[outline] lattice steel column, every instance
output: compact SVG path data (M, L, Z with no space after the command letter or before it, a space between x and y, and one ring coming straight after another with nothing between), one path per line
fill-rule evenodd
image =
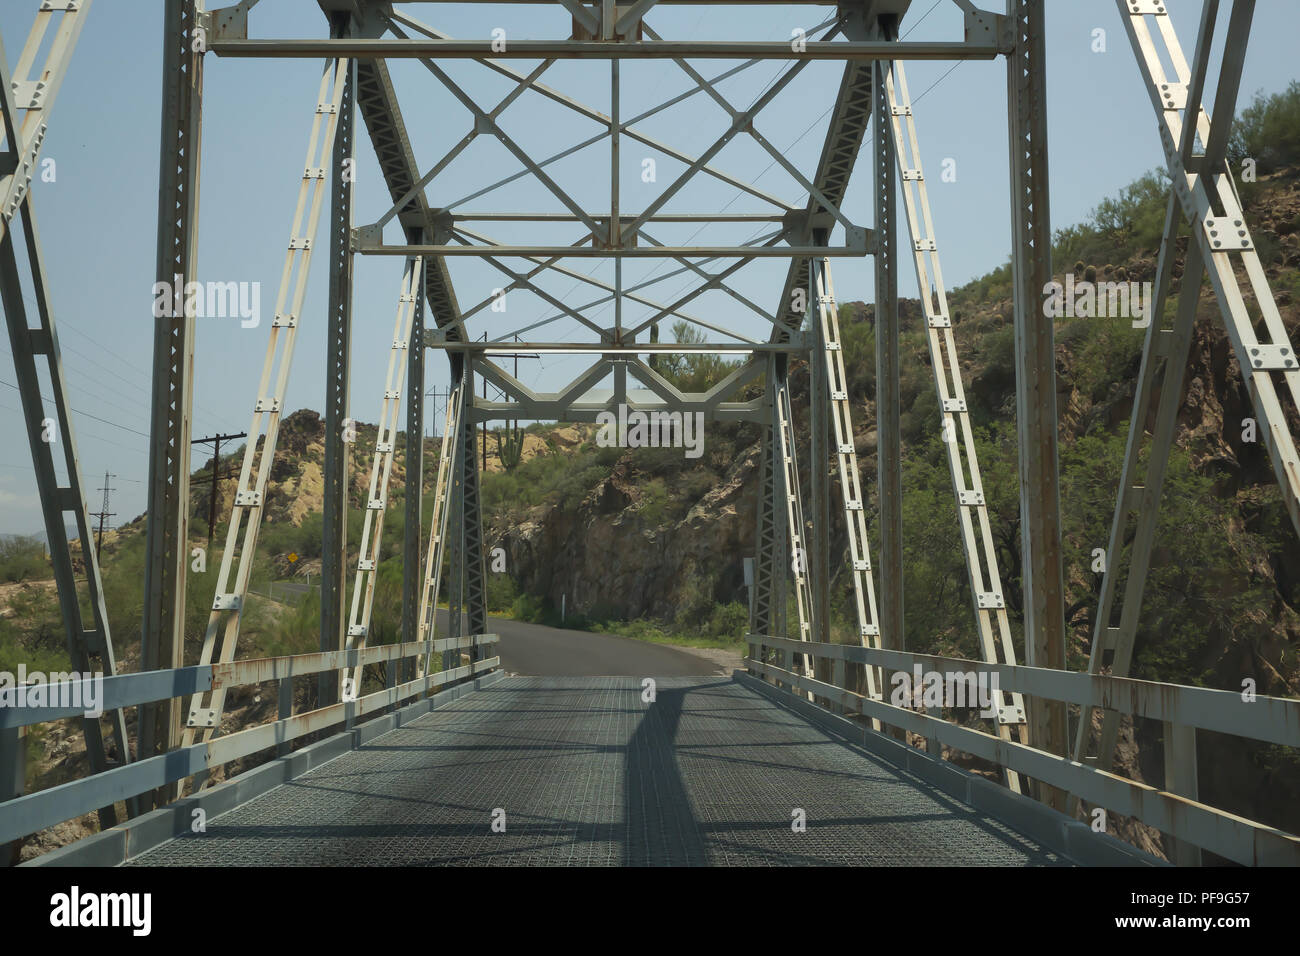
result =
M445 535L448 558L448 638L460 637L464 632L462 617L464 612L466 588L465 559L464 483L466 469L476 467L472 425L470 419L473 412L473 381L472 364L469 355L452 356L452 374L460 383L462 407L453 442L449 512L450 526ZM442 665L444 670L457 666L457 651L445 650ZM436 592L433 596L434 607L432 613L436 614Z
M1063 669L1065 665L1064 600L1058 474L1056 390L1053 323L1042 310L1043 288L1051 281L1051 237L1049 216L1043 0L1008 0L1007 10L1013 27L1014 49L1008 56L1008 94L1013 232L1012 244L1021 520L1026 661L1029 666ZM1036 698L1029 700L1030 742L1040 749L1059 754L1067 753L1065 704ZM1052 789L1039 797L1062 809L1063 794Z
M338 123L352 61L336 57L325 62L318 88L306 158L301 167L299 190L271 326L241 468L199 664L231 662L237 649L243 607L252 574L265 498L274 461L297 333L301 321L314 240L329 192L325 172L331 162ZM187 747L197 735L205 742L218 732L226 694L224 685L194 694L188 709L182 745Z
M926 330L930 362L943 426L943 443L949 466L982 659L988 662L1015 664L1016 658L976 448L941 266L939 247L929 204L918 134L903 63L896 63L882 76L890 107L897 168L903 179L902 193ZM1008 699L1000 689L994 695L998 736L1011 741L1014 727L1026 727L1023 697L1013 692ZM1008 788L1021 792L1017 773L1005 770L1005 778ZM940 746L932 737L930 751L937 754Z
M761 424L761 458L756 495L755 594L751 629L756 633L786 637L786 522L784 468L778 431L777 396L778 386L784 379L785 356L775 354L768 357L764 399L767 420ZM784 659L783 651L768 652L765 646L761 650L764 662L773 655Z
M875 220L875 304L877 456L877 490L879 506L881 583L879 629L882 648L904 650L903 566L901 514L902 481L900 424L901 410L899 354L899 318L896 252L896 208L895 147L892 136L891 110L886 81L892 64L887 61L876 61L873 87ZM889 673L882 671L883 687L888 685Z
M403 553L402 623L400 641L413 642L421 639L419 632L419 606L423 575L421 571L421 531L422 513L425 370L424 325L424 294L425 282L423 274L416 286L416 300L408 356L405 469L405 503ZM415 230L414 242L423 242L423 230ZM410 669L403 664L398 671L403 677Z
M787 488L779 432L778 395L785 384L788 356L778 354L773 356L768 390L770 403L769 452L768 466L771 477L774 539L773 547L772 634L788 638L788 590L789 558L786 501ZM784 652L776 652L784 667L786 662Z
M474 378L472 359L467 355L463 359L462 385L465 405L458 436L451 516L458 526L450 532L451 554L449 608L451 637L486 632L486 602L476 441L477 429L472 419L473 384ZM449 650L444 655L444 667L459 666L459 651ZM476 648L471 651L473 660L480 660L480 651ZM462 625L461 614L468 616Z
M808 559L809 584L811 592L811 640L818 642L830 642L830 542L832 534L829 500L830 496L827 439L830 427L828 402L829 392L825 363L817 359L826 347L820 321L811 321L808 329L814 337L815 350L809 354L810 406L809 512ZM831 661L815 660L815 676L820 680L831 681ZM814 232L814 243L821 245L827 244L829 237L824 229ZM815 302L817 294L810 269L809 277L808 302Z
M183 667L190 464L194 318L183 314L155 318L147 535L141 663L142 671ZM165 6L163 38L164 52L156 279L171 288L195 279L202 102L203 54L192 49L197 15L196 0L178 0ZM173 699L141 707L139 757L144 758L176 748L181 742L182 701Z
M327 370L325 425L320 647L321 651L341 650L346 644L347 538L347 518L349 446L344 440L350 400L350 361L354 256L350 244L354 170L355 66L352 62L346 74L332 156L330 211L330 270L326 366ZM342 673L334 670L318 676L318 707L338 702ZM347 15L334 15L331 25L331 36L344 36L349 28Z
M421 642L432 642L436 632L436 608L448 530L451 502L451 486L455 467L456 437L459 433L459 421L464 412L462 387L458 386L449 391L437 474L433 491L430 535L418 608L416 632ZM428 677L431 671L432 645L417 660L417 676Z
M486 586L479 488L480 484L477 458L473 453L476 446L477 428L470 416L466 416L462 481L462 518L464 525L464 596L468 621L468 633L474 635L487 633ZM478 646L471 648L472 661L478 661L486 656L483 649Z
M750 632L757 634L775 634L777 568L779 560L778 544L779 534L776 522L777 500L776 472L772 460L774 445L772 402L775 358L768 358L764 398L768 412L768 420L760 423L760 445L755 496L755 517L756 521L753 584L754 591L751 609ZM765 646L759 646L759 661L766 662L769 655Z
M412 334L415 315L422 295L418 286L423 277L423 261L416 256L405 263L388 355L387 369L372 458L359 546L359 553L353 585L345 648L355 650L368 646L374 597L382 551L382 543L401 406L401 398L412 345ZM364 668L359 665L344 668L343 690L345 699L355 699L361 689ZM387 667L387 678L395 677L396 667Z
M812 600L808 579L808 564L806 530L797 464L797 453L792 408L787 380L779 379L776 390L777 442L783 479L786 525L790 550L790 567L795 584L796 604L799 621L799 641L806 642L811 641L811 624L809 617ZM800 652L798 672L806 677L813 677L813 656ZM790 669L795 669L792 662Z
M755 545L753 583L754 594L751 604L750 632L757 634L770 633L771 616L772 562L772 474L770 462L771 425L766 423L760 426L760 435L755 494Z

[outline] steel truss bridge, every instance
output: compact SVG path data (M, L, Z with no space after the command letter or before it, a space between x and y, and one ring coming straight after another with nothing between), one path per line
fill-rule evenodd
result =
M73 668L106 673L103 718L56 706L0 708L0 845L97 810L102 832L42 858L46 862L741 862L1158 863L1095 827L1099 810L1136 818L1167 835L1175 863L1198 864L1203 850L1242 864L1300 863L1300 837L1198 800L1197 730L1300 747L1300 702L1128 677L1202 275L1208 274L1293 522L1300 526L1300 468L1281 397L1300 404L1300 375L1224 157L1255 3L1206 1L1191 46L1182 45L1162 0L1117 2L1152 103L1172 185L1108 554L1132 542L1129 568L1105 574L1087 672L1067 671L1052 326L1040 307L1050 263L1043 0L1011 0L998 12L961 0L964 34L938 43L901 39L909 0L788 3L821 23L788 41L661 35L655 24L673 0L531 2L555 27L545 38L454 37L412 15L401 0L320 0L321 17L287 40L258 36L256 0L208 10L195 0L166 3L156 278L195 280L204 69L207 58L310 58L323 63L293 221L200 658L183 659L195 317L182 313L155 320L142 670L118 674L94 549L74 557L63 529L71 519L84 543L91 532L31 187L52 110L92 0L46 0L16 64L0 63L5 149L0 167L0 288ZM476 434L485 423L510 419L588 421L619 406L755 424L763 434L752 613L745 670L728 679L660 681L652 702L637 679L506 677L488 632ZM906 64L913 59L1005 61L1026 660L1017 661L948 308ZM321 650L276 659L237 659L236 651L298 328L308 322L328 326ZM982 658L965 661L910 652L903 646L898 273L909 259L917 275L943 427ZM387 370L358 559L347 562L346 456L357 256L393 256L402 264L392 338L382 340ZM453 379L429 515L418 494L405 495L401 643L368 643L380 541L402 407L408 435L423 435L428 355L445 356ZM871 556L830 262L869 256L875 265L879 555ZM813 60L843 68L816 168L801 171L754 122ZM483 342L472 327L494 300L461 301L450 266L466 256L500 274L503 290L532 294L581 327L577 339L554 342L536 328ZM918 667L999 677L991 733L889 701L889 674ZM476 140L495 141L519 162L519 180L562 211L473 207L501 182L444 205L440 174ZM390 64L411 60L463 106L467 131L431 166L417 163L407 130L418 90L400 106ZM91 774L45 791L22 793L24 728L65 717L82 719ZM744 359L708 392L683 393L643 357L685 350L651 335L668 318L712 332L705 349ZM595 125L597 134L552 156L532 156L498 122L504 111L540 97ZM1111 772L1120 715L1163 721L1165 782L1162 790ZM646 132L647 119L687 98L713 101L727 117L709 148L694 156ZM689 77L689 90L638 116L622 115L619 69L644 58ZM504 351L586 354L590 366L552 393L527 388L498 361ZM793 205L726 171L718 154L743 139L771 157L806 193ZM609 148L608 203L582 202L551 174L557 161L591 145ZM619 194L628 142L682 167L643 208ZM220 734L228 690L271 682L281 688L274 722ZM790 360L808 361L812 475L797 474ZM670 200L704 180L739 190L754 212L676 213ZM543 82L554 62L577 58L609 93L608 113ZM762 320L767 337L744 336L692 311L706 293L722 293ZM858 641L830 639L831 562L849 570ZM352 161L371 148L392 204L377 210L354 209ZM452 62L469 61L509 82L504 99L483 102L451 76ZM765 62L781 71L748 107L727 99L723 80ZM854 222L842 206L854 167L865 167L875 200L872 224ZM779 298L757 303L734 286L746 266L785 271ZM750 241L695 245L667 237L700 227L757 228ZM327 258L328 314L303 312L313 254ZM1191 227L1180 294L1165 317L1180 221ZM998 766L998 783L943 760L943 746ZM654 281L624 282L624 261L648 258L672 270ZM207 778L216 768L260 754L267 761L217 787ZM588 289L581 300L554 295L542 280L558 275ZM445 552L450 630L435 633ZM687 292L662 298L652 286L672 275L691 280ZM830 530L843 514L849 554L832 555ZM424 460L406 456L407 487L422 488ZM294 680L315 686L309 709L295 711ZM385 664L386 686L362 686L364 667ZM476 377L498 387L501 401L475 396ZM612 262L612 282L575 260ZM1222 64L1209 70L1216 30L1224 32ZM206 833L190 832L196 808L213 817ZM835 460L841 495L832 503L829 460ZM806 835L790 826L796 808L808 813ZM511 821L503 834L489 826L498 809ZM613 325L592 319L609 302Z

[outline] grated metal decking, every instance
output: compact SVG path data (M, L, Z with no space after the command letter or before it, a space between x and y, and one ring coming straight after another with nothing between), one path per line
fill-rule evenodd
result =
M1066 861L1000 823L824 731L727 677L659 679L655 704L643 704L638 678L514 678L456 701L208 822L207 833L177 838L131 861L139 865L306 865L413 864L526 865L1061 865ZM807 832L792 832L792 809L806 811ZM506 832L492 832L492 813L504 809Z

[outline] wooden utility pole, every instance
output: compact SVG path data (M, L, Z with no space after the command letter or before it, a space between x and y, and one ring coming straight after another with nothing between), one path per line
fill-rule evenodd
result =
M219 474L220 464L220 448L223 441L247 437L247 432L236 434L220 434L202 438L192 439L191 444L212 444L214 448L212 472L209 478L192 479L191 483L201 483L209 480L211 484L210 502L208 522L208 548L211 549L215 522L219 479L236 477L233 473Z

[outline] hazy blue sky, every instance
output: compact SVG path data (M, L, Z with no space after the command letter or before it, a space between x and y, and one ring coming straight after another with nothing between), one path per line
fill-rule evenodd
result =
M57 181L34 184L34 197L60 333L86 490L95 509L104 470L114 472L116 524L144 511L157 195L162 6L157 0L95 0L68 77L57 99L42 156L56 160ZM200 279L260 283L262 324L243 329L238 319L200 319L196 354L195 435L248 430L307 144L321 68L320 61L219 59L206 59L199 255ZM1056 229L1078 221L1100 200L1161 162L1156 121L1113 1L1049 0L1047 30L1052 219ZM1000 60L953 64L914 62L907 67L946 281L955 286L1006 261L1009 245L1005 62ZM395 257L357 259L352 412L361 422L377 420L402 265ZM816 165L840 67L813 63L760 114L756 127L806 174ZM422 65L396 60L391 67L418 161L426 169L472 128L471 116ZM677 8L656 10L648 20L664 37L783 39L829 15L827 8ZM1241 97L1280 90L1297 75L1294 43L1300 32L1300 6L1290 0L1260 0L1254 20ZM568 14L512 5L403 4L403 10L456 37L487 37L499 26L513 39L567 34ZM42 527L16 391L0 384L0 531L30 533ZM327 258L322 252L313 262L286 408L323 407ZM597 133L597 124L528 92L500 117L503 129L537 159ZM522 168L493 137L481 137L427 188L430 204L443 207ZM640 125L645 131L689 153L701 154L724 130L724 110L701 93ZM625 137L621 165L622 209L640 210L674 179L682 166ZM803 204L803 191L749 136L737 136L714 164L792 203ZM628 118L691 86L685 74L669 61L650 61L622 66L622 114ZM600 142L547 170L592 212L608 209L608 145ZM251 13L251 35L319 37L327 31L316 0L263 0ZM608 61L561 61L542 80L604 112L610 106ZM715 180L700 178L669 203L667 211L772 211L770 207ZM902 27L910 40L961 38L961 12L948 0L916 0ZM544 301L515 291L504 314L485 311L471 321L472 333L495 336L556 314ZM457 209L559 211L559 202L533 179L523 179ZM356 224L374 221L389 207L365 134L359 136ZM688 305L688 311L757 338L767 337L764 323L722 292L713 292ZM751 264L737 275L734 285L765 308L775 308L787 265L777 260ZM514 84L479 65L453 60L445 68L478 103L493 107ZM456 259L452 268L461 307L469 308L507 281L491 268ZM30 25L37 0L4 0L0 12L6 54L12 66ZM747 107L782 66L764 62L719 85L733 106ZM840 301L873 296L870 259L836 260L834 274ZM524 382L554 388L586 367L582 357L556 357L520 367ZM729 243L754 234L751 227L658 228L660 242ZM843 207L853 222L872 224L864 163ZM1170 0L1184 49L1193 47L1200 3ZM576 306L600 296L561 276L544 282L547 290ZM477 226L500 241L541 242L538 229ZM680 275L649 288L646 294L667 303L688 285ZM636 260L624 266L627 284L671 269ZM565 317L536 333L560 340L576 335L578 323ZM570 260L570 267L609 280L613 266L599 260ZM429 387L447 385L445 360L431 353ZM0 382L14 383L7 337L0 346ZM735 64L700 60L696 68L710 78ZM657 182L642 183L642 160L658 159ZM956 160L956 182L938 181L943 159ZM600 324L613 325L611 306L588 312ZM1106 31L1106 52L1092 52L1097 28ZM900 290L915 295L914 276L906 272ZM571 242L578 234L562 229L549 236ZM628 306L625 323L644 313ZM536 64L513 60L526 73Z

